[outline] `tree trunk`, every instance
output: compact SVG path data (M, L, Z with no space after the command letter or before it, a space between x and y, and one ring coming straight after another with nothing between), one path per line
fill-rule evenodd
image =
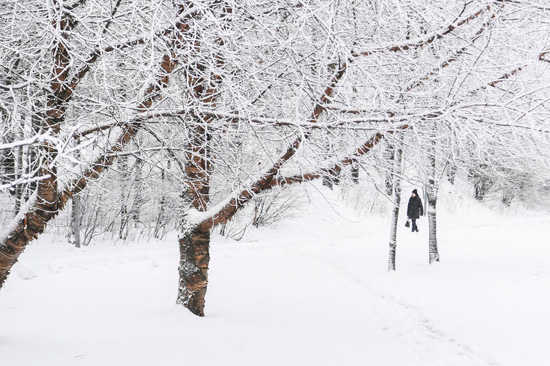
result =
M510 187L505 187L503 188L502 197L502 203L509 207L510 206L513 199L515 197L514 192Z
M195 315L204 316L205 297L208 281L208 268L210 257L209 253L210 233L210 227L204 229L199 226L190 228L184 216L183 221L183 233L179 241L180 250L179 283L177 302L187 308ZM198 126L190 131L191 141L187 150L187 161L185 169L187 186L182 195L184 203L184 209L194 209L200 211L206 211L210 198L210 182L209 178L212 171L212 166L209 154L210 135L207 127Z
M41 168L39 174L42 176L47 174L51 177L38 182L38 186L36 202L33 206L34 210L27 213L18 222L15 228L0 246L0 290L9 275L11 269L29 242L34 239L45 230L46 223L57 215L58 210L57 191L57 183L55 166L52 168ZM52 161L48 161L43 165L48 166Z
M352 183L357 184L359 184L359 163L355 161L351 166L351 177Z
M209 253L210 235L210 227L203 229L199 227L189 227L184 216L183 223L184 230L179 242L180 251L179 284L177 302L187 308L194 314L198 316L204 316L205 299L208 281L208 268L210 257ZM206 211L209 200L210 183L209 176L212 167L209 162L208 149L208 137L205 143L193 146L194 152L189 154L190 162L186 164L187 188L183 194L184 206L201 211ZM198 133L194 138L200 138Z
M390 164L391 169L395 168L394 167L395 148L393 144L392 144L388 141L385 147L384 155L386 159ZM393 174L392 172L388 172L386 175L385 181L386 195L390 197L392 196L394 187Z
M447 178L449 182L453 185L454 185L456 179L457 169L457 165L453 163L450 163L449 167L447 169Z
M10 233L4 242L0 242L0 289L1 289L14 264L29 242L34 239L45 230L46 223L57 215L59 208L58 187L56 162L58 155L57 147L51 142L45 142L40 145L39 149L42 160L37 176L48 177L38 182L35 205L30 206L33 208L18 220L14 229ZM67 87L67 80L71 67L72 60L64 39L75 24L70 21L71 16L63 11L55 24L60 30L57 42L53 44L52 53L53 68L51 72L50 89L48 93L45 111L40 122L40 128L51 133L55 137L59 136L61 124L64 120L67 104L73 89ZM24 124L26 119L23 117L20 122Z
M332 190L334 185L338 185L340 183L340 179L341 171L339 170L330 170L327 175L326 174L323 178L323 186L327 186L328 187Z
M436 222L437 220L436 211L437 197L436 172L435 141L429 142L430 146L428 150L428 186L427 184L426 189L428 200L428 209L427 211L429 227L429 263L439 262L440 259L438 251Z
M135 229L140 222L141 224L141 208L144 204L143 189L143 180L142 176L143 164L143 160L137 156L134 168L134 180L133 189L135 193L134 196L134 200L132 208L132 219L134 223L134 227Z
M81 248L81 226L82 220L81 203L81 199L80 195L75 195L72 199L71 225L71 236L72 242L76 248ZM80 153L77 151L75 155L76 159L80 159ZM76 138L76 144L80 144L80 138Z
M119 239L126 240L128 235L128 226L130 217L128 211L128 198L130 194L128 187L128 177L129 173L128 164L128 157L123 155L119 157L119 168L121 173L120 188L120 205L121 203L120 213Z
M208 281L208 268L210 257L209 253L210 235L210 230L203 231L196 227L192 229L181 237L179 241L180 251L180 264L179 268L180 284L178 291L177 303L182 305L198 316L204 316L205 299Z
M161 196L159 204L159 209L153 235L155 239L160 239L164 236L165 228L167 224L165 214L165 207L167 203L166 195L164 190L166 177L166 172L163 168L161 171L161 181L162 183ZM166 170L169 171L171 166L170 160L167 161L167 166Z
M438 262L440 261L438 250L437 239L436 216L436 199L432 200L428 199L428 211L429 233L429 263Z
M14 161L14 172L13 179L16 180L22 176L25 172L23 169L23 163L24 159L23 154L23 147L19 146L14 149L15 156ZM15 199L14 212L14 217L20 212L22 204L24 193L24 185L19 184L14 187L13 194ZM23 139L23 134L18 131L17 135L19 139Z
M476 179L474 183L474 195L476 200L482 201L485 197L492 185L492 183L489 179L485 177L479 176L480 177L476 177Z
M204 316L205 298L208 281L209 250L211 225L201 226L190 226L184 216L183 221L183 234L179 241L180 248L179 285L177 303L182 305L198 316ZM207 211L210 200L210 179L213 169L213 164L210 149L212 134L209 123L213 117L201 118L197 126L189 129L189 141L186 151L185 181L186 186L182 194L185 209L194 209L200 211ZM216 73L223 68L225 61L223 53L215 53L213 58L217 67L213 71L200 62L188 68L186 73L190 96L199 106L214 109L220 94L219 89L222 83L222 75ZM229 14L233 11L226 4L220 3L220 19L223 29L230 20ZM197 39L195 43L194 52L200 55L202 39ZM214 41L219 46L224 46L224 41L221 37Z
M76 248L81 248L81 199L79 195L77 195L72 198L71 228L72 239Z
M62 192L58 193L57 170L55 164L58 154L55 146L49 142L43 143L38 149L43 159L37 176L49 176L38 182L34 204L31 203L29 211L14 223L14 228L4 240L0 239L0 290L9 275L11 269L29 242L37 238L45 229L48 222L58 214L59 210L63 208L68 200L85 189L90 179L95 179L113 163L116 157L111 153L120 151L134 138L140 127L138 123L132 122L125 125L124 131L112 148L78 179L72 183ZM75 89L89 69L89 64L70 81L72 59L63 39L59 39L52 48L54 66L52 70L50 86L51 90L48 96L44 114L39 126L45 131L51 131L51 135L55 137L59 136L60 128L64 120L66 109ZM139 113L147 112L155 100L159 99L162 95L161 91L168 85L171 75L178 65L178 61L171 52L163 56L161 64L161 72L158 78L145 92L144 99L137 109ZM77 22L71 21L69 12L64 12L58 25L61 30L58 35L66 36ZM181 21L176 24L178 37L187 31L188 26ZM182 48L183 44L174 40L172 45L177 48Z
M393 168L391 174L393 201L392 219L390 233L389 250L388 271L396 271L396 258L397 236L397 227L400 208L401 192L401 179L402 157L402 153L401 140L398 141L399 146L395 150L395 156L392 157L393 163Z
M474 195L475 199L480 200L480 201L484 199L486 195L492 187L494 183L491 179L486 172L488 168L486 164L479 164L478 166L471 170L470 174L470 178L473 182L474 190Z

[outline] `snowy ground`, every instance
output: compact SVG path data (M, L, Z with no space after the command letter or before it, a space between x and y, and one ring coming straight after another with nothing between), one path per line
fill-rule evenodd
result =
M547 365L550 328L550 247L548 238L550 215L499 215L473 207L462 213L441 214L439 224L441 264L427 266L427 219L420 220L420 234L412 234L399 223L397 273L386 272L389 220L375 217L357 218L346 208L331 209L323 200L315 200L301 218L280 223L275 227L249 233L240 243L217 237L213 241L210 281L205 318L197 318L175 305L178 252L175 238L146 244L98 244L80 250L46 236L26 250L0 295L0 365L26 365L118 365L341 365L505 365L514 366Z

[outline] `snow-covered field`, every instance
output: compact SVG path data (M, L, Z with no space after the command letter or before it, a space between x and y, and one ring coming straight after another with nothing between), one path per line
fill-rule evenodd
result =
M77 251L61 239L46 235L25 252L0 294L0 364L12 366L137 365L400 365L493 365L524 366L548 364L550 331L550 214L498 214L469 203L446 212L442 203L438 226L441 263L428 266L427 219L421 218L418 235L406 231L403 213L398 236L397 273L387 273L387 246L389 234L389 218L357 216L349 209L337 206L335 196L327 195L332 207L324 199L314 199L300 218L284 221L273 227L249 232L240 242L214 237L205 319L195 317L175 304L178 254L175 235L161 242L114 244L100 243Z

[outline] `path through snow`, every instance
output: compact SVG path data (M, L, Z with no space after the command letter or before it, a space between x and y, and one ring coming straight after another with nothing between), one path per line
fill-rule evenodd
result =
M545 345L550 327L549 297L548 293L550 253L545 237L549 219L507 219L495 225L477 225L442 219L440 246L442 264L427 266L426 222L421 222L421 234L412 234L401 228L399 234L397 273L386 272L388 226L385 220L370 218L354 223L325 213L281 224L276 227L251 233L241 243L215 237L212 249L211 275L207 301L207 318L196 318L174 304L177 282L177 243L175 238L151 244L97 245L79 250L47 237L31 246L21 259L0 296L0 360L7 365L95 365L272 365L389 365L426 366L545 365L547 358ZM518 238L527 238L530 244L518 242Z

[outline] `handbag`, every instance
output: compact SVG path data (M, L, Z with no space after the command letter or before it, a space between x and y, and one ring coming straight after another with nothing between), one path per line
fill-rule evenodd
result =
M405 224L405 227L408 227L406 228L410 227L410 222L408 219Z

